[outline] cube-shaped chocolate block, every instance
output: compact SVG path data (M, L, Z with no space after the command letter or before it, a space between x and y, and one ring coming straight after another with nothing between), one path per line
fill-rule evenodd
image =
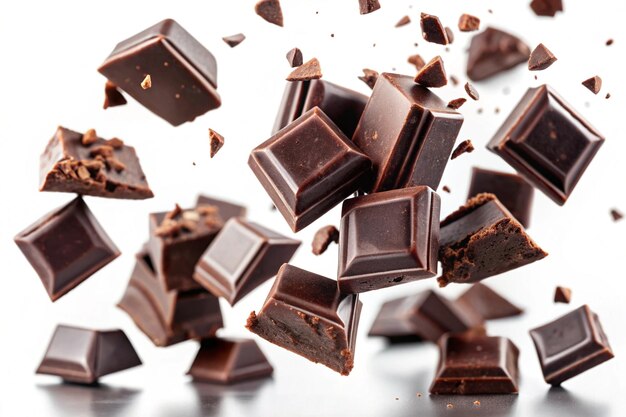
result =
M359 150L352 143L320 109L315 107L303 115L252 151L248 163L278 209L285 218L294 232L302 229L361 187L368 177L371 164L369 159Z
M49 213L21 232L15 238L15 242L38 274L51 300L55 301L84 281L100 269L119 256L120 252L100 225L82 199L78 197L68 204Z
M190 121L207 112L220 106L221 101L217 91L217 64L215 58L207 49L176 22L171 19L166 19L128 39L119 43L98 70L102 74L119 87L154 113L175 126ZM143 89L142 82L148 74L151 79L151 87Z
M221 231L204 253L197 264L193 278L201 285L215 295L225 298L232 306L257 287L275 275L282 264L288 262L298 248L301 242L297 240L291 239L259 225L240 218L233 218L226 223Z
M579 308L543 326L531 330L530 334L535 345L545 380L548 384L557 385L614 357L610 345L597 316L586 304Z
M415 84L413 77L395 74L383 73L379 77L353 136L352 140L373 162L375 174L373 183L367 188L368 191L377 192L393 189L422 185L437 189L463 121L463 116L451 108L429 89Z
M343 205L339 244L338 284L342 292L357 293L378 289L416 280L435 276L437 272L437 250L439 243L439 223L440 197L427 186L420 186L366 195L346 200Z
M543 85L536 88L530 88L494 136L487 146L490 150L499 155L531 183L560 205L565 203L588 166L604 141L603 136L594 128L550 87Z

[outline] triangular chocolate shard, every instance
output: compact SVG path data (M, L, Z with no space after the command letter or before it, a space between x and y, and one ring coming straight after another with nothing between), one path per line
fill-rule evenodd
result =
M541 42L531 53L528 63L529 70L534 71L538 71L546 69L552 65L557 59L555 55L544 45Z
M516 316L522 314L523 310L516 306L489 287L481 283L478 283L473 285L457 299L457 303L472 309L478 313L483 319L488 320Z
M598 94L601 89L602 85L602 79L598 76L594 76L582 82L582 85L586 87L588 89L595 94Z
M279 0L260 0L255 6L255 10L256 14L268 22L276 25L282 27L283 25L283 16L281 6Z
M227 36L222 38L223 41L232 48L236 47L238 45L246 39L245 35L242 33L238 33L238 34Z
M322 76L321 67L319 62L316 57L312 59L301 65L291 72L287 78L286 77L287 81L309 81L315 79L320 79Z
M420 69L415 78L415 82L425 87L432 87L436 88L445 86L447 83L447 77L442 58L438 55Z
M483 80L514 67L527 61L530 55L530 50L528 46L518 38L506 32L490 27L484 31L474 36L471 41L467 65L467 74L470 79L474 81L478 81Z
M556 303L562 303L569 304L571 300L572 292L573 291L569 288L560 286L557 286L555 290L554 301Z

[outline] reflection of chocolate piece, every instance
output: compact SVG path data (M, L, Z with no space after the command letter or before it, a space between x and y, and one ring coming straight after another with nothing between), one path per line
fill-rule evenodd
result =
M255 8L256 14L268 22L281 27L283 26L283 16L281 6L279 0L261 0L256 3Z
M602 79L598 76L594 76L582 82L582 85L586 87L588 89L595 94L598 94L601 89L602 85Z
M224 137L222 136L218 133L211 129L209 129L210 151L210 158L213 158L216 154L222 147L224 144Z
M243 33L239 33L234 35L223 37L222 40L232 48L236 47L238 45L246 39L245 35Z
M445 86L447 83L447 78L442 58L437 56L423 66L417 74L414 80L417 83L425 87L437 88Z
M453 151L451 155L451 160L455 159L461 155L465 153L470 153L474 151L474 149L475 149L471 140L466 140L462 142L461 142Z
M420 23L423 37L426 41L443 45L450 43L446 33L445 29L437 16L431 15L425 13L421 13Z
M330 225L321 228L315 233L312 244L312 251L314 255L320 255L326 251L329 245L333 242L338 243L339 237L339 231L334 226Z
M530 49L526 44L516 37L503 31L489 27L484 31L474 36L471 41L467 65L467 74L470 79L474 81L480 81L512 68L528 60L530 53Z
M103 109L107 109L110 107L114 107L127 104L127 100L118 89L114 83L107 81L105 84L105 97L103 107Z
M528 69L532 71L538 71L546 69L552 65L557 59L551 51L541 43L531 52L528 64Z
M301 50L297 48L292 48L286 55L287 60L292 68L297 67L303 64L303 56Z
M360 14L362 15L371 13L381 8L380 4L378 0L359 0L359 4Z
M478 30L480 25L480 19L475 16L467 14L463 14L459 19L458 26L459 30L463 32L468 32Z
M18 246L39 276L52 301L56 300L74 288L120 255L119 251L102 228L82 199L78 197L66 205L47 214L17 235L14 240Z
M563 11L563 7L562 0L531 0L530 6L536 15L541 16L554 17L558 11Z
M515 316L522 314L523 310L516 306L489 287L481 283L474 284L456 300L458 304L465 306L479 314L479 316L486 320L497 319Z
M569 304L571 300L571 298L572 292L570 288L559 286L557 286L555 290L554 298L554 302L557 303L562 303Z
M321 67L319 62L316 57L312 59L297 67L290 73L286 79L288 81L310 81L316 79L320 79L322 76Z

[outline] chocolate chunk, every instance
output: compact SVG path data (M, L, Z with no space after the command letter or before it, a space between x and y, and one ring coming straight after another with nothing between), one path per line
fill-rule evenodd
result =
M343 375L348 375L353 367L357 329L362 306L357 294L343 294L339 292L336 281L286 264L280 268L274 284L263 306L258 314L252 311L246 325L250 331L271 342L306 358L316 363L320 363Z
M301 66L303 63L303 56L301 50L297 48L293 48L286 54L286 58L292 68Z
M397 22L395 26L396 28L404 26L409 24L411 21L410 17L407 15L405 15Z
M232 48L236 47L238 45L246 39L245 35L243 33L239 33L234 35L223 37L222 40Z
M338 285L341 291L348 293L358 293L387 287L435 276L437 272L437 261L436 254L438 245L440 200L438 195L426 186L414 187L371 194L346 200L343 204L339 243Z
M609 94L608 92L605 97L605 99L609 99L611 96L610 92Z
M466 83L464 87L464 88L466 92L470 97L471 98L476 101L479 100L479 94L475 87L469 83Z
M278 26L283 27L283 16L281 6L279 0L261 0L255 4L255 10L256 14L268 22Z
M432 87L436 88L445 86L447 83L447 78L443 62L443 61L439 55L430 61L423 67L419 71L415 78L415 82L425 87Z
M315 255L320 255L326 251L329 245L333 242L338 243L339 239L339 231L334 226L330 225L321 228L315 233L312 244L312 253Z
M557 303L562 303L569 304L571 300L571 298L572 292L570 288L565 287L557 286L555 290L554 298L554 302Z
M495 195L498 199L527 230L530 224L531 211L534 194L534 188L520 176L511 174L474 167L472 170L472 176L467 197L469 199L481 193L490 193Z
M59 376L66 382L85 384L95 384L103 376L141 365L141 361L123 330L93 330L64 325L58 325L51 339L44 357L35 373Z
M66 205L50 212L18 234L14 239L19 248L38 274L51 300L55 301L77 286L120 255L120 252L100 225L82 199L78 197Z
M528 69L532 71L538 71L546 69L552 65L557 59L551 51L541 43L531 52L528 63Z
M505 71L527 61L530 55L530 50L528 46L518 38L510 34L500 30L489 27L481 33L474 36L471 41L467 65L467 74L470 79L474 81L478 81L483 80Z
M432 15L424 13L421 13L420 22L423 37L426 41L443 45L447 45L449 42L445 29L437 16Z
M430 390L430 394L459 395L504 394L513 394L518 392L519 376L518 362L519 350L509 338L469 334L451 334L442 336L439 342L440 355L439 364Z
M118 44L98 70L102 74L124 91L151 111L175 126L190 121L207 112L220 106L221 100L217 92L217 66L215 58L208 50L172 19L167 19ZM156 82L152 88L145 90L139 85L148 73Z
M417 71L420 71L426 64L421 55L417 54L409 56L407 61L411 64L415 66Z
M453 150L450 160L451 159L452 160L465 153L470 153L474 151L474 147L471 141L472 140L466 140L462 142Z
M451 282L464 283L475 282L534 262L548 256L526 233L523 227L492 194L479 194L446 218L441 222L439 259L442 264L443 272L439 279L440 285L444 286Z
M384 303L377 315L368 334L371 337L385 337L390 343L400 343L426 340L435 343L444 334L451 332L480 331L484 324L481 318L471 309L467 309L462 305L450 301L443 296L432 290L427 290L414 295L398 298Z
M487 148L499 155L522 175L527 180L561 206L565 203L587 167L604 141L604 138L549 86L543 85L536 88L530 88L488 144Z
M611 209L610 212L612 218L614 222L620 221L624 217L623 213L616 209Z
M140 84L142 89L145 90L150 89L152 86L152 82L150 74L147 74Z
M315 107L303 115L252 151L248 163L251 168L293 231L297 232L311 223L362 186L370 173L371 162L337 127L319 108Z
M449 27L445 27L445 32L448 40L448 44L452 44L454 41L454 33L453 33L451 28ZM446 48L446 52L447 51L450 49Z
M480 20L478 17L468 14L462 14L460 18L459 17L458 27L460 31L465 32L475 31L479 29L480 24Z
M355 144L372 160L374 167L374 180L368 191L376 192L419 185L428 185L433 189L437 189L457 136L463 122L463 116L450 108L436 95L426 88L415 84L411 77L383 72L379 78L352 138ZM394 116L381 118L380 114L389 114Z
M442 192L443 191L447 193L451 193L451 189L446 185L445 184L442 188Z
M456 98L458 99L454 99L449 102L448 101L447 107L448 107L455 110L459 108L464 104L465 104L466 100L465 98Z
M288 81L308 81L316 79L320 79L322 75L320 64L316 57L315 57L298 67L290 73L286 79Z
M523 313L523 310L516 306L489 287L481 283L474 284L455 301L470 310L474 311L485 320L505 318L519 315Z
M213 130L209 128L210 150L210 158L213 158L216 154L222 147L224 144L224 137L219 134Z
M614 356L608 341L597 316L586 304L579 308L543 326L531 330L530 334L534 342L542 369L545 381L552 385L557 385L600 364L613 358Z
M359 0L359 5L360 13L361 15L368 14L377 10L381 8L380 4L378 0Z
M595 94L598 94L601 89L602 85L602 79L598 76L594 76L582 82L582 85L586 87L588 89Z
M556 13L563 10L562 0L531 0L530 6L536 15L540 16L555 17Z
M105 97L103 106L103 110L108 108L127 104L127 100L118 89L114 83L107 81L105 84Z
M373 89L376 82L379 76L379 74L377 71L365 68L362 70L364 75L362 76L357 77L366 84L372 89Z

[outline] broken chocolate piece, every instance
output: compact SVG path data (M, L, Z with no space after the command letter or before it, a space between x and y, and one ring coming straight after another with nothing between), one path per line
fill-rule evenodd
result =
M312 253L315 255L320 255L324 253L332 242L338 243L339 239L339 232L335 226L329 225L321 228L315 233L312 244Z
M505 318L519 315L523 313L523 310L516 306L489 287L481 283L474 284L457 299L456 302L475 312L485 320Z
M528 46L518 38L506 32L490 27L484 31L474 36L471 41L467 65L467 74L470 79L474 81L480 81L512 68L524 62L527 62L530 55L530 50Z
M105 97L103 106L103 110L108 108L127 104L127 100L118 89L114 83L107 81L105 84Z
M554 302L557 303L562 303L569 304L571 300L571 298L572 292L570 288L559 286L557 286L555 290L554 298Z
M402 17L395 25L396 28L404 26L409 24L411 21L410 17L407 15L406 15Z
M283 27L283 16L281 6L279 0L261 0L255 4L255 10L256 14L268 22L278 26Z
M379 74L377 71L365 68L362 70L364 75L362 76L357 77L366 84L372 89L373 89L376 82L379 76Z
M213 130L209 128L210 150L210 158L213 158L216 154L222 147L224 144L224 137L219 134Z
M142 89L145 90L150 89L152 86L152 82L150 74L147 74L140 84Z
M540 16L555 17L556 13L563 10L562 0L531 0L530 6L536 15Z
M420 71L424 66L426 64L421 55L417 54L408 57L408 62L415 66L417 71Z
M415 78L415 82L425 87L437 88L445 86L447 83L447 78L442 58L438 56L429 61L422 69L421 68Z
M616 209L611 209L610 212L612 218L614 222L620 221L620 220L624 218L624 214L620 211Z
M445 29L437 16L432 15L424 13L421 13L420 22L423 37L426 41L443 45L450 43Z
M316 57L312 59L301 65L291 72L287 78L286 77L287 81L308 81L316 79L320 79L322 75L320 64Z
M459 19L458 27L460 31L465 32L475 31L479 29L480 23L480 19L475 16L467 14L463 14Z
M464 98L458 98L450 101L447 106L448 107L455 110L461 107L467 100Z
M448 41L448 44L452 44L454 41L454 33L453 33L451 28L449 27L445 27L445 30ZM449 48L446 48L446 51L449 51Z
M303 56L301 50L297 48L293 48L286 54L286 58L289 64L292 68L301 66L303 63Z
M474 147L471 141L471 140L468 139L460 143L453 151L450 159L452 160L465 153L470 153L474 151Z
M582 85L586 87L588 89L595 94L598 94L601 89L602 85L602 79L598 76L594 76L582 82Z
M234 35L223 37L222 40L232 48L236 47L238 45L246 39L245 35L243 33L239 33Z
M450 187L449 187L446 185L445 184L442 188L442 192L443 191L447 193L451 193L451 191Z
M476 101L479 99L479 94L475 87L468 82L468 83L465 84L464 88L466 92L470 97L471 98Z
M381 8L380 4L378 0L359 0L359 4L360 14L362 15L371 13Z
M529 58L528 65L528 69L532 71L537 71L544 70L551 66L557 59L555 55L544 45L541 42L531 53Z

